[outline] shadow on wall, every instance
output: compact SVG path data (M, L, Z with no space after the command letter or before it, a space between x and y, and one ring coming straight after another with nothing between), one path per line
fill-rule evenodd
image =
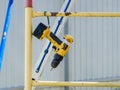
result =
M24 90L24 87L22 86L17 87L7 88L0 89L1 90Z

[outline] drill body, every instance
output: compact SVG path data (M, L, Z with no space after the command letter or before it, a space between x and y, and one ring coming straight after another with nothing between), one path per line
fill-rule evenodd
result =
M71 46L66 43L62 41L54 34L52 34L54 33L50 31L50 27L48 27L45 25L41 23L40 23L33 33L34 36L41 40L46 37L53 45L53 49L55 50L55 54L53 60L51 64L52 68L56 68L62 60L63 58L67 53L70 47ZM73 42L73 38L69 35L65 35L64 38L65 40L71 44Z

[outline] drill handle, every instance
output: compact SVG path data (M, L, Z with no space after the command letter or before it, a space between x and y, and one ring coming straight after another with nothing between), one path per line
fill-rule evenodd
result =
M56 47L57 47L62 44L62 42L56 35L51 32L49 33L51 34L47 35L47 37L50 41L51 43L52 41L53 46Z

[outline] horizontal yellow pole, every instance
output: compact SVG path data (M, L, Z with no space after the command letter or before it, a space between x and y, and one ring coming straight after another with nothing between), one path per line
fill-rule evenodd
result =
M50 16L55 16L59 17L63 16L76 17L120 17L120 12L65 12L67 13L63 12L33 12L33 17L37 17Z
M120 87L120 83L116 82L67 82L53 81L34 81L32 82L33 86L59 86L63 87L64 86L68 86L81 87Z

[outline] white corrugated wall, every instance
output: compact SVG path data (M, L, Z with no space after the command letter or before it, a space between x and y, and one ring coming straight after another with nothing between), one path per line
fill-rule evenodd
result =
M11 22L10 24L8 37L6 46L4 58L3 63L2 71L0 73L0 88L16 87L17 86L23 85L24 81L24 4L23 6L24 2L22 0L18 1L14 0L14 3L12 13ZM0 24L1 22L0 27L0 37L1 37L4 24L5 17L6 15L6 11L8 3L8 0L2 0L0 4Z
M70 18L69 21L69 33L74 36L74 44L71 49L69 55L69 80L80 81L106 81L119 80L120 78L120 69L119 71L120 65L119 67L120 59L120 35L119 37L120 32L119 27L120 29L120 18ZM76 2L73 9L74 11L87 12L119 12L120 10L120 1L118 0L76 0ZM74 90L78 90L81 88L74 88ZM111 89L113 88L108 88Z
M68 23L65 28L65 33L67 33L71 34L74 38L74 44L72 45L68 55L69 56L65 58L70 60L66 61L68 62L62 62L59 67L51 72L50 71L50 63L46 64L46 68L41 79L44 80L60 80L65 81L63 80L76 81L107 81L115 79L117 80L120 79L120 72L119 68L120 68L119 64L120 54L120 20L119 18L86 18L73 17L69 18ZM24 0L14 0L14 4L13 8L11 24L10 25L10 29L7 42L5 55L3 65L2 71L0 73L0 88L11 87L21 86L24 85ZM75 0L74 6L73 7L71 11L88 12L109 12L107 11L114 12L119 12L120 10L120 0ZM62 5L62 4L64 0L33 0L34 4L33 4L35 12L36 11L58 11ZM33 67L39 55L45 40L41 41L35 38L33 38ZM8 0L2 0L0 4L0 20L1 24L0 25L0 36L2 35L2 31L3 27L7 4ZM46 18L37 18L33 19L33 29L37 26L39 22L43 22L43 23L47 24L47 22ZM93 90L95 89L106 90L106 88L79 88L75 87L74 89L72 86L69 90L77 90L84 89ZM50 18L51 26L53 25L55 18ZM107 88L110 90L115 90L115 88ZM46 88L47 90L49 89L53 90L53 88ZM58 87L59 90L63 89ZM51 62L51 57L49 61L50 62ZM64 88L67 90L69 89L68 88ZM57 88L54 89L57 90Z
M24 40L25 36L24 35L25 30L24 27L25 15L24 11L25 12L24 8L25 8L24 4L24 0L14 0L13 8L12 13L11 21L9 30L7 42L6 47L5 55L3 63L2 71L0 73L0 89L3 88L15 87L19 86L23 86L24 84L24 43L25 45ZM63 0L57 1L59 0L52 0L48 2L47 4L48 0L33 0L33 4L35 12L36 11L58 11L60 8L62 4ZM34 66L36 61L39 56L39 55L41 51L42 45L44 44L41 40L41 43L38 39L34 38L33 39L33 68ZM1 21L0 28L0 38L1 36L5 18L6 10L8 2L8 0L2 0L0 4L0 23ZM43 22L43 23L47 24L47 19L45 18L37 18L33 19L33 30L37 26L39 22ZM63 78L62 74L59 69L56 78L53 74L53 77L52 75L48 77L47 74L44 76L43 77L47 79L47 78L52 77L52 78L54 77L59 80ZM50 24L53 25L54 18L50 18ZM49 70L50 72L50 67ZM54 9L53 7L54 5ZM44 39L43 41L45 41Z

